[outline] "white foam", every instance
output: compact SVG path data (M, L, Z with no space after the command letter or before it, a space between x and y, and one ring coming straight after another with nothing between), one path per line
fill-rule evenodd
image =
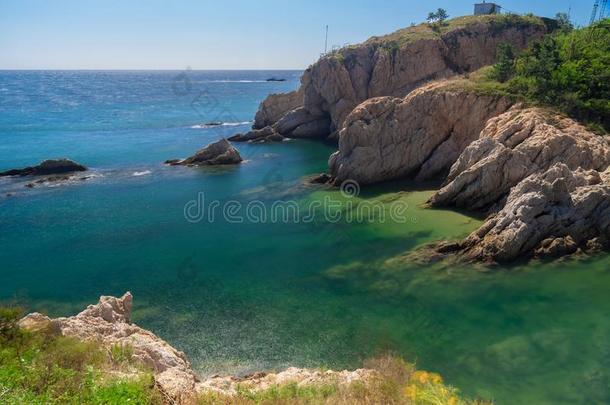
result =
M139 176L143 176L153 173L149 170L145 170L143 171L137 171L132 174L132 176L139 177Z
M217 125L204 124L200 124L194 125L189 128L193 129L205 129L217 127L231 127L236 126L247 125L253 123L250 121L245 121L243 122L228 122Z

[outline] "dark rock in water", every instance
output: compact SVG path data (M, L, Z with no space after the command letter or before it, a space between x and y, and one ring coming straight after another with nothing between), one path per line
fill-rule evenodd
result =
M75 180L84 181L89 179L94 176L80 175L65 174L59 175L54 175L46 176L25 184L25 187L30 188L37 187L43 185L53 185L58 183L74 181Z
M167 164L174 165L202 166L207 165L221 165L236 164L240 163L242 159L238 151L225 139L220 140L210 144L200 150L194 155L188 158L181 160L170 160L166 161Z
M27 167L20 169L14 169L2 172L0 172L0 176L16 176L39 175L61 174L65 173L85 171L89 169L69 159L54 159L52 160L46 160L36 166Z
M273 78L269 78L265 81L270 82L283 82L287 80L283 78L277 78L271 77Z
M244 136L245 138L245 135L241 133L238 133L234 135L227 138L228 141L235 142L243 142L245 141Z
M280 142L286 139L282 135L275 131L275 129L270 126L267 126L261 129L255 129L250 131L245 134L238 133L227 139L236 142L267 142L265 141Z
M219 126L223 125L223 122L219 121L210 121L212 122L208 122L203 125L207 126Z
M317 175L308 181L312 184L326 184L330 183L333 179L331 175L324 173L320 173L322 174Z

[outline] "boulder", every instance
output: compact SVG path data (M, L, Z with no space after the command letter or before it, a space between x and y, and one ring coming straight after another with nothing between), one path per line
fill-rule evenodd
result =
M0 172L0 176L26 176L31 175L38 176L42 175L63 174L75 172L80 172L88 170L85 166L79 164L69 159L61 158L63 159L55 159L45 160L38 165L19 169L12 169L4 172Z
M201 166L210 165L223 165L236 164L240 163L242 159L238 151L225 139L221 139L208 145L204 148L200 150L194 155L188 158L181 160L167 160L165 164L174 165Z

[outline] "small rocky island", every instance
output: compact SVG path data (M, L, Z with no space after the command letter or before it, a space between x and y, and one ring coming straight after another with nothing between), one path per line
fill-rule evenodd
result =
M178 165L191 166L201 166L228 165L239 164L243 160L236 148L231 145L225 138L208 145L202 149L198 151L192 156L185 159L180 159L168 160L164 163L174 166Z
M35 176L52 175L86 171L88 170L86 167L69 159L63 158L61 159L53 159L45 160L39 164L34 166L17 169L13 169L1 172L0 171L0 176Z

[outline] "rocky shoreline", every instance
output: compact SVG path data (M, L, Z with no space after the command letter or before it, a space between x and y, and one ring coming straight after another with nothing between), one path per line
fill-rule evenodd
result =
M292 368L276 373L259 372L248 376L223 376L217 375L202 380L193 370L191 364L183 352L177 350L153 333L138 326L131 322L131 313L133 305L132 293L127 292L121 297L102 296L97 304L91 305L75 316L55 318L53 319L39 313L30 313L18 322L19 327L32 332L46 330L60 336L72 337L82 341L92 341L100 344L110 352L113 347L129 347L133 354L133 359L153 373L155 385L169 404L185 404L194 403L199 395L210 393L229 397L237 395L239 390L247 389L252 392L265 390L271 387L289 383L294 383L301 387L334 384L341 386L348 385L357 381L364 383L376 376L376 370L360 369L349 371L316 370ZM144 371L136 368L128 378L136 378Z

